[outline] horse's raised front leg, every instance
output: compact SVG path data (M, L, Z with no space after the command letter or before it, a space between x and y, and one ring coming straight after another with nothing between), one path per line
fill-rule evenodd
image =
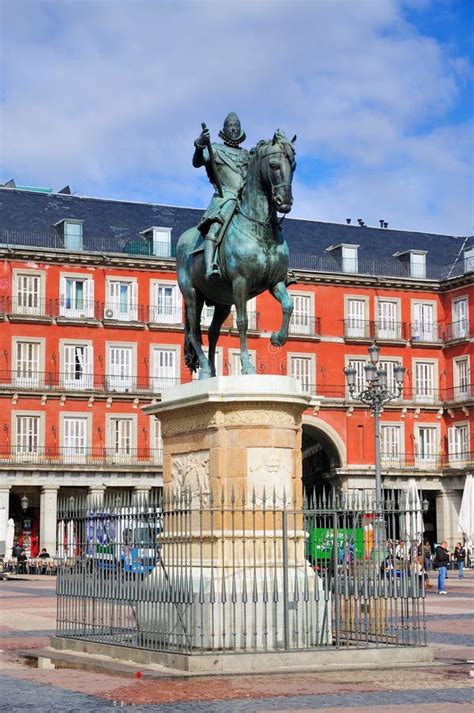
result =
M208 357L211 368L211 376L216 376L215 360L216 346L220 333L220 329L227 318L231 310L231 306L225 305L215 305L214 313L212 321L208 331L208 340L209 344Z
M184 295L187 315L187 328L189 329L188 338L198 357L200 369L199 372L199 379L209 378L211 375L211 367L209 361L202 348L202 338L200 322L202 309L204 302L202 294L193 287L187 286L184 291Z
M292 299L288 293L286 287L285 282L281 281L270 291L272 295L282 306L282 323L279 331L272 333L270 341L275 346L283 346L286 342L288 337L289 323L294 308Z
M236 319L240 340L240 357L242 374L256 374L255 366L251 362L247 344L248 317L247 314L247 300L248 296L247 281L242 277L237 277L233 282L233 295L236 312Z

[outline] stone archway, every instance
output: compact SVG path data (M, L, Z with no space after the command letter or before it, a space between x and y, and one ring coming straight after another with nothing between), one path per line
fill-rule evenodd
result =
M335 476L335 471L346 463L346 450L345 445L338 433L330 426L319 418L309 417L304 417L302 433L302 477L304 490L308 496L320 493L330 482Z

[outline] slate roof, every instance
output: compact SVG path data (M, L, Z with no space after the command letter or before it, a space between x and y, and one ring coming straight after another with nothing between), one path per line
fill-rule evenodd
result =
M83 220L84 249L106 252L123 252L127 241L139 239L139 233L152 226L172 228L172 241L176 242L182 232L197 223L202 213L201 209L186 208L134 202L49 193L41 193L0 187L0 243L43 246L48 247L47 241L53 234L52 225L63 219L71 218ZM434 266L449 266L459 260L460 251L474 244L474 237L442 235L380 228L286 218L283 225L283 232L288 242L293 261L297 267L318 269L318 262L309 260L310 256L323 256L321 266L335 269L337 261L326 249L337 243L359 244L359 261L377 261L379 265L400 263L392 256L397 252L413 249L427 251L427 264ZM16 242L11 237L5 240L5 231L11 231L17 235Z

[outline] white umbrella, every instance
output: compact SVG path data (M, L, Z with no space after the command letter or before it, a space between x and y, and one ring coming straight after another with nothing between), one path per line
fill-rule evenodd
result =
M407 496L405 518L405 533L406 539L412 541L421 542L424 531L424 527L421 503L415 479L411 478L408 482Z
M6 534L6 559L8 560L11 558L14 539L15 524L13 519L10 517L7 523Z
M471 474L467 474L466 476L462 499L459 515L458 526L459 530L464 534L464 536L470 545L474 539L474 488L473 477Z

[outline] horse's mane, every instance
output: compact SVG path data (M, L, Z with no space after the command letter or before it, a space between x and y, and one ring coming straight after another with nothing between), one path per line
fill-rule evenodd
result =
M263 150L271 146L278 145L283 147L286 156L293 166L293 171L296 165L295 160L296 153L293 142L288 139L284 131L277 129L272 139L266 140L260 140L255 147L251 148L249 152L249 165L245 179L241 189L241 195L242 195L246 187L250 170L263 152Z

